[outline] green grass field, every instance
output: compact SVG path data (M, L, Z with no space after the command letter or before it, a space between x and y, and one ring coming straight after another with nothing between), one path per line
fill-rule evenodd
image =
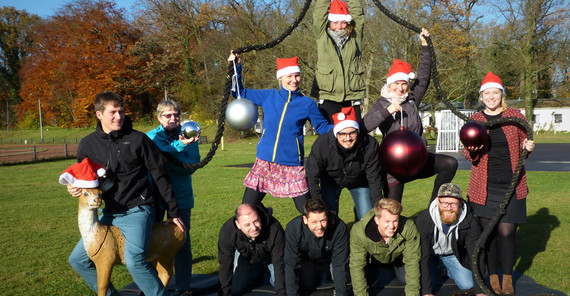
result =
M0 222L0 251L2 258L0 269L1 295L93 295L79 276L71 268L67 262L69 254L79 238L77 223L77 201L68 194L64 186L57 184L58 176L75 161L71 159L30 164L0 166L0 204L4 217ZM569 294L570 288L567 272L570 268L569 251L567 240L570 236L570 208L567 202L570 172L528 172L530 192L527 203L529 223L520 226L517 238L520 258L515 269L536 280L540 284ZM191 234L194 259L194 273L213 274L218 271L217 254L217 242L219 229L240 203L244 188L242 182L249 168L236 168L227 166L254 162L257 137L223 144L225 149L219 148L212 161L194 174L193 181L196 201L192 216ZM403 199L404 215L413 216L426 207L429 200L433 179L424 179L407 184ZM292 201L267 196L263 202L274 208L274 214L284 225L297 214ZM354 219L352 212L352 200L345 190L341 198L340 217L351 226ZM123 265L114 268L113 281L118 288L133 281ZM469 171L459 171L454 181L465 189L468 183ZM207 153L210 144L200 145L202 157ZM308 152L314 137L308 137L306 147Z

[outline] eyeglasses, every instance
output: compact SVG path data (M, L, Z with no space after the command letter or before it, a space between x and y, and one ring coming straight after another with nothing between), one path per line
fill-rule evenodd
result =
M180 116L180 114L178 113L171 113L167 114L164 114L160 115L168 119L172 118L174 116L175 118L179 118Z
M460 204L460 203L444 202L439 202L439 203L443 208L447 208L449 207L454 208L458 208Z
M357 137L358 131L353 131L348 133L340 132L337 133L337 137L340 138L344 139L348 137L353 138Z

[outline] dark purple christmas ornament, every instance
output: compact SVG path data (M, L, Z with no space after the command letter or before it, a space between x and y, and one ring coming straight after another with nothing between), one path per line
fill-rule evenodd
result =
M405 130L401 127L399 131L394 132L388 135L382 142L380 146L380 160L384 170L393 176L405 178L416 175L424 167L427 157L427 149L424 140L417 134L413 132Z
M480 147L487 144L488 139L488 135L485 127L480 123L476 121L471 121L462 126L460 133L460 140L465 147Z

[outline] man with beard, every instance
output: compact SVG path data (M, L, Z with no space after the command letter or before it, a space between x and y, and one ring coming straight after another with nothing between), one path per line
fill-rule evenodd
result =
M305 162L305 167L309 191L312 199L323 199L328 209L338 215L339 199L343 187L348 189L354 202L357 219L361 219L372 207L372 203L380 199L382 190L381 169L379 158L379 146L375 138L365 133L360 133L356 115L353 107L344 107L340 112L333 115L334 127L329 133L319 136L315 141Z
M436 199L431 202L429 208L421 212L415 221L417 227L420 233L422 254L420 263L421 273L422 295L434 295L441 282L437 270L440 260L444 264L447 270L447 276L453 279L458 287L462 290L474 288L478 295L484 295L478 286L474 285L474 280L472 271L471 260L476 241L482 231L477 219L475 219L469 206L463 199L461 189L458 185L450 183L444 183L439 188ZM484 267L482 255L479 266Z
M338 216L328 211L322 199L310 199L305 203L303 215L298 216L288 223L285 232L285 276L287 296L301 295L301 291L313 291L325 281L331 280L331 273L334 283L334 293L338 296L348 296L347 286L348 278L349 234L345 224Z

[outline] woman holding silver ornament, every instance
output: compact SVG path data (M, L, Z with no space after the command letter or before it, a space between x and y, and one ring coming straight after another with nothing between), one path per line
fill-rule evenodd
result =
M180 122L181 108L175 101L167 100L162 100L157 107L157 117L160 124L157 128L146 133L162 151L168 153L184 163L198 163L200 159L198 143L199 137L199 132L187 139L181 132L181 126ZM176 165L171 162L167 162L168 172L172 185L172 189L176 198L179 208L179 215L188 231L190 227L191 210L194 205L194 199L191 176L195 170L191 170L185 169ZM175 261L175 272L174 276L177 290L179 291L179 295L191 295L190 290L190 284L192 273L192 256L190 240L190 236L187 232L185 243L176 256ZM157 210L157 218L162 219L165 213Z
M232 96L237 97L246 98L257 106L261 106L264 112L263 131L257 147L256 162L244 181L246 188L242 201L244 203L261 205L261 201L267 193L279 198L293 198L297 210L302 213L304 204L309 198L309 193L304 166L304 148L303 127L308 119L318 134L325 134L333 127L321 114L315 102L300 92L301 75L297 57L285 59L277 59L277 78L281 85L280 89L265 89L261 90L247 89L243 87L241 77L241 61L239 55L232 52L228 59L228 63L235 63L237 75L237 91L232 89Z

